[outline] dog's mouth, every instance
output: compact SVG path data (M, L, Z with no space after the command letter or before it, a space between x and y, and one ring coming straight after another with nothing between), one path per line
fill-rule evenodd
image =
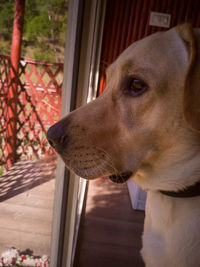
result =
M108 177L112 182L120 184L124 183L132 176L132 172L130 171L129 171L119 174L112 175Z

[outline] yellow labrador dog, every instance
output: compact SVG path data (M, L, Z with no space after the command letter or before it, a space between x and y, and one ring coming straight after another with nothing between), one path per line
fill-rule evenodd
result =
M133 44L123 52L115 62L107 70L107 85L103 94L94 101L82 107L71 113L50 128L47 135L50 143L61 156L67 167L80 176L89 179L93 179L100 176L107 176L114 182L122 183L132 177L147 193L146 214L143 237L143 247L141 253L147 267L200 267L200 261L200 31L185 24L171 29L169 31L156 33Z

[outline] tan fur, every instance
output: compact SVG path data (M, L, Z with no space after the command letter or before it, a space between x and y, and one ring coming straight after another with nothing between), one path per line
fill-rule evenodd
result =
M125 50L109 68L107 72L107 87L101 96L89 104L71 113L56 125L62 125L68 138L59 153L68 167L84 178L92 179L99 176L116 174L132 171L134 180L147 192L146 216L144 230L142 255L147 267L196 267L200 265L200 196L188 199L178 199L162 195L158 190L166 190L177 191L195 183L200 180L200 55L200 36L197 30L193 30L189 25L182 25L163 33L157 33L135 43ZM148 90L139 96L133 97L124 93L123 89L126 79L131 76L144 81L148 86Z

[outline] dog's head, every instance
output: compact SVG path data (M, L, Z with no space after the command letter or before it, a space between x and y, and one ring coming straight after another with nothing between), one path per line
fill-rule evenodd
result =
M125 50L113 64L107 69L107 85L103 94L94 101L74 111L51 127L47 134L49 141L62 158L67 166L80 176L86 178L91 179L101 176L109 176L114 182L125 182L130 176L134 176L138 183L145 188L171 190L174 186L178 189L192 182L187 182L189 171L187 170L188 162L194 162L199 152L200 108L200 57L199 36L197 31L192 30L189 25L182 25L165 32L154 34L135 43ZM197 179L196 175L192 174L193 180Z

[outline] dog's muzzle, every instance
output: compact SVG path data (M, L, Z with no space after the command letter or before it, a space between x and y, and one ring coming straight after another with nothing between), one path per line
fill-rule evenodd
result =
M61 156L62 157L64 149L66 149L70 142L70 138L67 134L67 125L61 120L49 128L48 132L47 133L47 138L49 143L56 151L56 152L60 154ZM114 174L107 177L112 181L112 182L120 184L124 183L132 176L132 172L131 171L121 172L123 173ZM73 166L69 167L72 168L72 167Z

